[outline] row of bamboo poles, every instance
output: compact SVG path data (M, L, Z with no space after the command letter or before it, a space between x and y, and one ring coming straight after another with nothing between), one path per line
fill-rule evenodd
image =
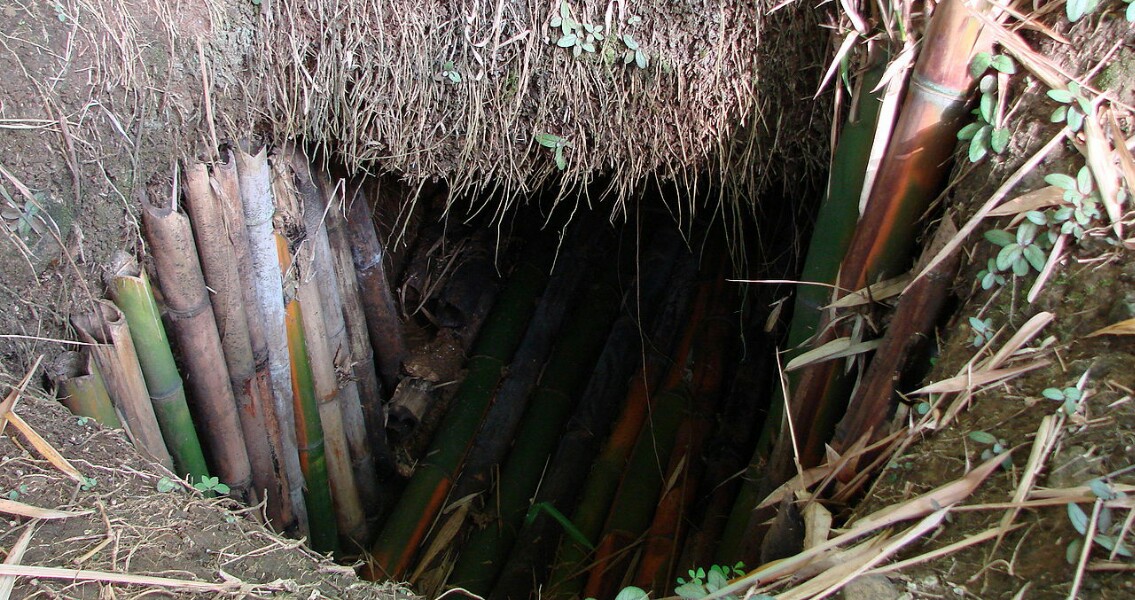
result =
M403 330L384 272L369 204L359 183L331 185L329 179L311 169L306 156L286 146L269 158L266 150L227 149L223 162L189 164L169 183L141 188L136 192L157 290L134 258L122 254L109 271L106 285L111 298L72 320L88 352L62 373L59 394L71 410L113 427L123 426L139 449L193 484L215 475L238 501L263 504L268 523L278 530L308 538L315 550L358 552L372 539L385 499L381 479L393 471L384 427L382 368L393 378L404 356Z

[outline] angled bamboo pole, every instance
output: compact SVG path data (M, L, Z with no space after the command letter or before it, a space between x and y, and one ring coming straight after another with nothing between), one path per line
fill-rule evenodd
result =
M205 459L187 402L183 382L177 368L166 332L148 278L133 258L119 252L113 259L108 285L110 294L128 322L148 391L165 441L172 458L176 475L183 477L188 473L190 481L195 482L208 475Z
M291 257L281 257L290 261L285 264L285 284L289 285L293 279L296 285L296 298L304 314L303 327L307 356L312 372L312 380L320 420L327 471L339 532L348 547L364 548L368 540L366 521L354 476L344 423L341 395L326 326L326 311L318 287L314 265L315 240L319 229L309 231L304 228L300 198L296 195L294 174L285 156L273 164L274 177L273 186L278 209L284 221L295 229L297 239L302 239Z
M206 441L207 456L211 458L213 470L230 488L233 496L243 501L259 502L252 487L251 468L240 425L236 400L233 393L211 303L198 259L188 218L177 210L176 202L171 200L168 206L158 206L142 188L136 193L142 207L143 229L151 251L175 339L180 349L196 420Z
M485 507L500 519L473 533L465 545L448 581L449 585L458 586L480 595L488 594L522 524L532 498L540 484L547 461L572 410L590 376L619 309L620 295L617 290L618 264L604 265L602 275L591 283L564 326L540 378L540 382L519 425L506 461L501 469L497 484Z
M104 426L110 428L121 428L122 425L115 411L104 381L89 352L81 353L65 353L72 356L63 367L51 375L58 391L59 399L73 414L92 418Z
M323 309L324 323L331 355L335 358L336 372L347 369L353 362L342 297L327 229L325 225L328 206L324 190L312 175L310 165L306 157L296 149L288 149L285 157L294 172L298 191L301 195L303 219L308 238L312 244L312 271ZM378 516L384 503L378 481L375 459L375 452L389 454L384 429L376 436L383 446L372 450L358 384L355 379L345 373L337 377L344 428L350 449L351 465L364 512L368 515ZM368 527L368 535L375 533L372 522Z
M370 340L362 297L356 273L344 215L343 184L332 187L323 175L316 174L319 184L325 191L329 189L325 223L334 270L342 304L344 324L346 328L348 353L344 355L350 358L350 379L356 382L369 446L374 454L376 466L381 477L386 478L394 473L394 462L386 436L386 414L384 406L385 397L375 366L374 350ZM379 510L373 513L377 517Z
M271 176L265 148L253 155L237 147L233 152L239 186L239 199L244 219L247 254L239 247L238 263L245 286L246 309L249 317L249 330L257 363L258 382L270 384L275 423L269 424L269 433L277 432L277 462L282 465L295 522L296 534L303 536L310 535L304 492L305 482L299 459L296 437L296 424L289 349L286 327L282 277L273 226L274 204L271 192ZM228 190L231 177L228 169L218 169L220 189ZM229 189L225 195L226 206L232 206L236 200ZM265 382L261 365L267 362L269 376ZM240 233L232 233L239 246ZM235 217L238 211L230 210L229 214Z
M391 290L391 284L385 270L385 252L378 238L371 216L371 207L364 189L364 182L352 181L347 184L346 200L346 211L350 245L356 270L369 333L375 352L379 375L385 388L392 391L398 382L401 366L407 356L407 346L404 333Z
M266 511L269 521L282 529L285 522L283 503L286 491L277 477L263 411L270 398L261 396L260 389L254 382L256 370L238 265L237 252L230 231L236 227L228 221L223 202L214 191L206 164L196 163L187 166L185 172L186 209L192 221L196 243L206 283L212 291L211 299L232 388L239 410L239 419L252 470L252 480L257 493L266 503Z
M533 503L551 506L564 515L573 513L591 466L620 411L643 350L665 355L669 353L689 308L698 257L685 251L685 244L676 228L662 228L647 248L637 280L624 297L627 312L617 319L574 415L561 435ZM499 576L491 597L495 600L524 597L532 588L532 581L544 582L563 529L556 520L542 511L528 517ZM649 324L648 346L642 347L642 324Z
M133 342L124 316L113 303L100 299L91 311L71 316L71 320L81 340L89 344L89 348L120 418L134 444L140 452L169 469L173 468L172 459L167 449L146 387Z
M417 469L386 523L372 551L372 563L368 566L371 578L384 577L397 580L405 573L435 517L441 509L490 400L522 336L536 305L536 298L545 285L554 250L543 237L535 241L538 246L515 268L479 336L467 365L467 373L459 389L453 406L445 417L423 462Z
M338 548L337 516L328 479L328 468L325 451L323 431L312 366L309 359L302 308L295 294L289 294L286 300L285 326L288 344L291 385L293 392L297 447L300 462L306 484L305 499L311 532L311 547L319 552L335 552ZM282 235L276 235L279 267L286 272L291 259L286 238ZM293 288L295 283L289 281L289 288Z

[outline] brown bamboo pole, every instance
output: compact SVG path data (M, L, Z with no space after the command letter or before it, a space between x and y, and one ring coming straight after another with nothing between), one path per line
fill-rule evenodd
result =
M230 487L233 497L251 503L259 502L252 487L251 468L240 425L235 397L232 390L212 307L194 244L192 231L188 218L178 211L175 199L167 205L159 205L140 186L136 194L141 204L144 234L148 242L158 276L174 338L179 346L196 421L205 441L207 455L212 461L212 471Z
M258 496L265 500L267 517L274 526L282 529L286 521L282 504L287 492L277 477L263 411L270 398L261 396L262 388L254 383L256 371L238 266L237 253L229 231L235 227L227 221L223 202L214 192L206 164L195 163L186 166L185 187L186 209L191 219L205 281L212 291L211 300L231 385L239 410L238 416L251 466L252 481Z
M340 287L326 225L327 203L324 190L313 176L308 159L298 150L287 148L285 157L294 173L298 190L301 196L304 225L313 250L312 270L323 308L324 323L331 354L336 360L341 407L353 471L364 513L377 517L384 502L378 482L375 453L384 453L389 456L384 430L377 435L382 446L372 450L358 384L345 370L353 361ZM368 519L368 534L375 534L376 519Z
M310 535L309 520L304 493L305 481L298 453L290 358L286 328L282 278L273 224L275 208L271 190L271 175L266 152L263 148L254 155L236 147L233 151L239 181L240 197L248 243L248 262L241 261L245 285L251 287L255 300L246 307L256 307L257 319L249 319L251 335L259 366L262 355L266 356L281 448L277 459L283 461L291 502L296 518L297 534ZM265 354L259 354L256 335L262 335Z
M351 459L344 424L342 405L333 356L328 340L325 311L315 275L313 233L304 230L302 210L295 188L294 174L285 156L273 162L273 188L280 216L285 222L293 225L298 239L303 241L295 246L289 267L285 269L285 286L293 277L296 285L296 297L304 314L303 325L307 354L312 370L312 378L323 435L324 450L339 534L343 537L347 547L365 548L368 538L366 521L351 465Z
M378 238L371 216L371 210L362 182L350 181L347 185L346 197L347 221L351 249L361 291L369 334L375 351L379 375L386 390L393 390L396 386L402 364L407 354L407 346L403 329L385 269L383 248Z
M89 344L90 351L99 370L103 375L105 384L129 436L139 451L172 471L173 464L162 436L124 316L113 303L100 299L91 311L73 315L71 320L81 340Z
M122 425L116 413L102 377L89 352L66 352L54 362L51 377L57 391L58 398L73 414L92 418L104 426L110 428L121 428Z
M370 339L361 292L354 265L344 212L344 181L334 187L320 174L316 175L319 185L327 194L330 207L324 211L326 228L334 271L339 288L347 337L351 369L350 378L357 383L369 447L374 451L376 466L381 477L386 478L394 473L394 460L390 451L386 431L385 395L376 370L374 352Z

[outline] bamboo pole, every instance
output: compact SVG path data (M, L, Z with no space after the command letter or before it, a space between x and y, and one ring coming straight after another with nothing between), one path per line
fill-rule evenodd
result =
M71 320L81 340L89 344L89 348L120 418L128 434L140 452L169 469L173 469L173 463L162 436L137 357L136 351L124 315L109 301L99 300L91 311L71 316Z
M350 245L356 270L370 338L374 348L381 382L387 390L394 390L399 379L401 366L407 354L407 347L403 328L397 312L384 264L385 252L378 238L371 216L371 208L361 182L353 181L347 184L346 209Z
M271 177L265 148L253 156L238 147L232 154L238 175L240 211L228 210L235 224L238 213L245 218L244 236L238 231L231 233L239 245L247 237L247 253L238 246L238 267L245 285L244 295L249 319L249 333L257 362L258 384L270 383L272 403L276 418L268 427L269 434L275 432L278 469L284 475L295 523L296 534L302 536L310 535L309 521L304 494L305 482L298 452L289 348L286 328L282 278L273 227L274 203L271 193ZM231 170L218 168L220 188L226 190L226 206L233 207L236 200L231 194ZM266 362L268 377L263 376Z
M351 466L364 512L377 517L385 503L378 482L375 453L383 453L388 463L392 463L383 428L373 436L368 434L358 383L345 372L354 361L348 333L339 281L336 272L326 224L328 208L325 192L313 176L307 158L297 150L291 148L285 157L293 170L303 204L302 209L304 225L312 245L312 272L319 299L324 308L323 314L330 354L335 358L336 373L342 373L337 378L343 422L351 458ZM369 535L376 533L374 519L368 519L367 539L361 540L364 544L370 541ZM382 446L372 449L370 444L371 437L375 437Z
M553 249L541 238L535 242L539 245L517 266L496 302L467 363L467 373L426 457L416 471L378 538L372 552L372 562L368 567L370 578L398 579L405 573L435 517L441 509L494 391L499 383L535 309L537 296L544 287L552 260Z
M651 341L643 350L651 353L668 354L688 311L698 257L685 252L685 244L676 228L664 228L647 248L637 282L623 300L628 311L617 319L575 412L559 441L532 503L552 506L565 515L574 511L591 466L621 409L641 354L642 323L651 325L647 337ZM533 587L532 581L543 582L554 557L562 527L553 518L541 512L530 515L520 532L491 596L494 600L525 597Z
M156 206L144 189L139 188L137 195L142 207L143 229L151 251L170 322L181 353L196 420L206 441L207 456L212 459L212 469L229 487L234 498L255 504L258 500L252 487L250 463L240 426L236 402L230 383L214 315L197 255L188 218L177 210L176 201L167 206Z
M115 429L123 427L115 411L103 379L89 352L80 353L66 352L62 358L56 362L58 366L52 374L53 383L57 387L59 400L75 415L90 417L105 427Z
M326 311L318 287L315 270L315 242L319 229L307 230L302 223L304 219L295 187L294 173L286 155L274 163L274 193L282 219L293 226L296 238L302 240L291 256L281 256L282 263L285 267L285 286L290 285L293 278L296 285L296 298L304 314L302 321L307 355L312 372L312 381L320 420L327 470L339 533L348 547L363 549L368 541L366 520L353 473L344 422L341 395L326 326Z
M305 499L311 532L311 545L316 551L325 553L334 552L338 549L337 516L328 479L328 471L322 427L312 367L309 361L303 316L300 303L292 293L286 299L285 327L287 335L291 381L293 392L297 447L300 462L306 484ZM276 239L280 269L286 270L290 257L286 238L277 234Z
M599 280L591 283L558 338L540 378L540 382L520 423L507 459L500 471L498 482L485 506L498 520L473 533L465 546L448 582L480 595L488 594L522 524L532 498L539 486L548 459L566 422L590 377L619 308L620 295L616 289L618 264L610 264Z
M599 542L612 501L616 497L622 476L635 449L648 415L655 413L654 398L658 393L656 389L658 373L667 373L659 389L674 390L682 380L693 339L703 317L711 287L710 282L702 282L699 286L693 309L682 336L669 364L656 358L647 361L638 377L633 381L622 411L588 477L572 521L580 533L593 544ZM572 597L580 593L587 581L580 575L592 550L566 538L561 544L549 581L549 593L556 598ZM669 402L674 405L680 398L670 398Z
M360 288L355 269L344 215L345 205L342 195L346 188L339 184L328 195L330 207L323 211L334 271L339 288L350 360L350 379L356 382L361 404L369 447L373 452L380 477L387 478L395 472L394 462L387 439L383 389L376 372L374 352L367 326ZM326 190L332 187L324 177L316 174L321 187ZM380 511L374 511L376 518Z
M246 312L235 244L229 232L238 227L228 220L224 204L214 189L206 165L197 163L186 166L185 187L186 209L192 221L196 243L206 283L212 292L211 299L232 389L239 411L238 416L252 470L252 481L258 496L264 499L269 522L282 529L287 521L282 503L286 496L286 489L276 475L273 452L266 427L264 407L272 401L262 393L263 387L255 383L256 367L249 330L249 318ZM243 218L239 224L243 230Z
M133 258L123 253L117 253L110 270L108 290L114 301L126 318L138 354L138 358L159 425L174 465L174 472L183 478L188 473L190 481L195 482L208 475L205 459L187 402L183 382L177 368L166 332L148 278Z

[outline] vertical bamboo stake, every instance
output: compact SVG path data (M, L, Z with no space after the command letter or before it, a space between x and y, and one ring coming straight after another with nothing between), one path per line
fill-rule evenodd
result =
M265 148L252 155L238 148L234 152L248 243L251 271L245 279L255 293L254 311L249 312L249 322L254 351L262 346L257 345L257 334L262 337L267 359L280 443L278 460L282 460L299 535L310 535L309 520L303 489L305 482L298 454L290 356L285 320L283 285L272 219L275 211L271 190L271 176Z
M148 278L140 269L133 257L120 253L115 256L108 288L113 299L123 313L130 327L132 337L158 422L178 476L188 475L191 481L197 481L208 473L202 449L189 409L184 389Z
M336 192L331 192L330 208L324 211L326 218L325 223L336 280L339 286L348 345L351 368L350 379L356 382L369 446L375 454L375 463L382 476L388 476L394 472L394 463L387 439L383 389L375 368L374 351L370 339L360 288L355 269L343 211L345 207L343 200ZM326 180L321 176L318 181L325 190L331 188ZM342 186L336 186L336 190L343 191Z
M114 408L102 377L90 354L69 352L64 354L71 357L52 377L58 391L59 399L73 414L92 418L104 426L110 428L121 428L122 425Z
M177 210L176 204L161 206L154 205L144 189L139 188L137 195L141 203L144 232L149 244L175 338L179 345L197 419L205 439L215 472L231 488L233 496L244 501L259 502L252 487L250 462L241 430L235 398L230 383L214 315L197 255L188 218Z
M379 375L385 388L392 391L397 383L401 366L407 353L406 341L385 270L385 253L377 235L371 216L371 209L361 182L348 183L347 198L347 222L349 230L351 248L359 282L371 340L377 359Z
M345 310L325 220L329 212L324 190L313 176L307 159L298 150L292 150L289 157L303 201L302 213L307 234L313 245L313 271L322 304L327 336L336 365L344 427L350 449L353 472L365 513L378 517L383 503L377 476L375 453L387 455L388 464L392 464L383 429L373 436L368 433L368 425L364 415L358 382L347 372L354 362L345 315ZM371 438L382 444L372 450Z
M344 424L341 396L325 323L327 310L322 304L314 267L314 242L318 229L309 232L303 227L301 210L294 186L294 178L286 156L273 165L274 177L273 186L278 208L286 222L292 224L299 232L298 237L303 240L296 249L289 268L285 268L285 281L289 282L294 276L297 286L296 298L304 313L303 328L321 425L328 473L339 531L348 543L362 549L368 541L365 517L351 466L351 461Z
M319 552L333 552L337 550L338 535L335 510L328 480L328 472L322 427L312 370L308 355L303 316L300 304L291 291L287 289L285 324L288 342L296 424L297 449L307 487L305 497L310 521L312 547ZM281 235L276 235L279 265L285 270L290 257L286 239ZM294 280L288 284L294 286Z
M72 316L72 322L82 341L91 344L90 350L99 370L103 375L107 389L125 427L138 450L169 469L173 469L173 463L162 436L137 357L136 351L124 316L110 301L99 300L92 311Z
M186 209L191 219L206 283L213 292L211 299L232 388L239 410L239 418L252 470L252 481L257 493L265 499L268 520L282 530L286 522L282 505L286 491L277 477L263 411L270 398L261 398L254 380L256 371L238 266L237 252L229 232L236 227L227 220L222 200L214 193L206 164L197 163L186 166L185 187Z

